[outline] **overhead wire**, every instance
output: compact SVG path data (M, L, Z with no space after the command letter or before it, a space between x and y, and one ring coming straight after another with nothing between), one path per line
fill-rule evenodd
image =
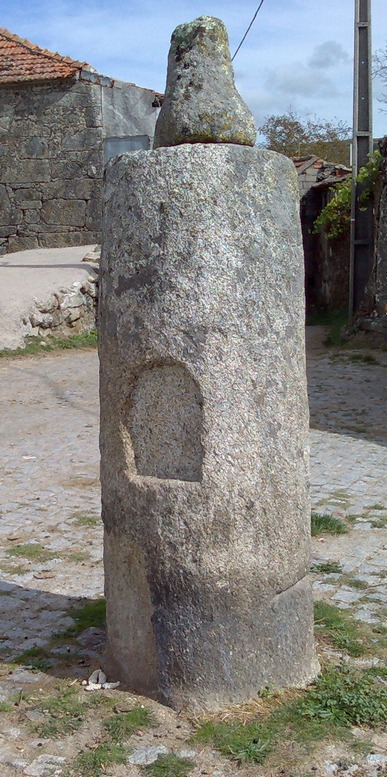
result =
M231 59L232 62L239 51L247 36L263 4L264 0L260 0L259 6L258 7L243 37L238 46Z

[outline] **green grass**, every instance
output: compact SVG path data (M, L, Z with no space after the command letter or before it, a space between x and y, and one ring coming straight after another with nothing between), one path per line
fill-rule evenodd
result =
M40 647L33 647L20 653L17 657L13 659L13 663L29 668L40 671L45 672L52 666L52 662L49 657L49 653L46 648Z
M386 724L387 718L387 685L384 680L387 676L387 669L369 669L361 672L342 665L340 668L330 667L318 677L314 687L306 695L300 710L302 715L317 720L329 720L340 727L365 726L378 729Z
M61 638L74 637L76 636L89 627L104 629L106 625L106 604L105 599L101 598L102 599L93 600L79 607L72 607L68 609L67 614L75 620L75 624L64 632L59 635Z
M370 354L365 354L353 353L346 356L347 360L356 363L361 363L377 365L381 363L374 357Z
M355 589L364 590L368 588L368 584L364 581L354 578L348 578L345 582L346 585Z
M10 563L7 561L2 561L0 564L0 570L7 574L14 575L23 575L30 571L28 567L21 564Z
M15 545L6 549L7 556L27 559L32 561L41 562L47 561L58 557L58 553L46 549L39 543L29 543L25 544Z
M158 725L152 712L144 707L137 706L126 712L119 712L104 720L104 727L114 742L121 742L130 737L138 729L150 727Z
M318 574L342 574L342 567L338 563L334 562L326 561L328 562L324 562L317 564L313 564L311 567L311 572Z
M295 698L283 701L277 698L276 705L265 714L257 714L256 718L247 723L238 721L226 722L206 721L199 726L193 740L202 743L209 743L226 756L241 764L246 763L263 764L271 753L274 754L291 743L297 743L301 749L308 751L314 743L324 740L343 740L351 738L350 726L364 726L372 728L382 728L387 718L387 688L380 674L387 675L387 670L370 670L360 671L343 667L331 667L322 672L313 685Z
M96 747L79 754L74 760L69 769L69 774L79 777L100 777L106 774L109 767L115 764L125 764L127 759L127 751L119 744L109 743L105 742L100 744Z
M12 706L8 703L4 701L0 701L0 712L9 712L12 710Z
M59 350L92 348L96 346L98 341L97 330L93 329L88 332L77 334L67 337L57 338L49 335L46 338L33 336L27 336L25 339L25 346L15 349L0 349L0 358L11 357L18 357L28 355L34 355Z
M326 533L338 535L347 533L348 529L344 522L339 519L327 514L315 512L312 512L311 517L311 529L312 537L316 537Z
M79 729L85 717L89 704L89 699L80 700L79 688L72 686L58 687L57 692L37 700L33 705L33 709L45 714L45 720L39 723L34 725L34 731L43 738L58 738L73 733Z
M187 777L190 771L194 768L195 764L191 759L182 758L172 753L159 755L156 761L149 765L144 767L144 773L150 777Z
M323 601L316 601L314 607L316 634L325 637L336 648L345 652L352 657L359 657L369 652L372 646L372 630L365 624L361 624L353 618L346 612L333 605Z
M101 521L99 516L93 513L75 512L72 517L76 524L83 527L93 527L99 525Z
M343 345L344 341L342 334L343 327L348 323L348 315L347 311L343 310L340 310L331 312L330 321L330 330L323 344L328 347L337 346Z
M66 558L68 561L78 563L86 561L90 559L90 555L89 554L82 551L71 551L67 553L66 554Z
M387 510L387 509L383 504L379 503L376 503L369 506L368 505L366 509L367 511L376 510Z

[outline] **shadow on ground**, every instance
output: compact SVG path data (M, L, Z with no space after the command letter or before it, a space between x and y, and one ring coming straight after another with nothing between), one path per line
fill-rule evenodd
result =
M311 428L331 433L349 436L387 446L386 386L387 380L387 352L375 349L328 349L322 344L326 334L325 327L306 327L308 388Z

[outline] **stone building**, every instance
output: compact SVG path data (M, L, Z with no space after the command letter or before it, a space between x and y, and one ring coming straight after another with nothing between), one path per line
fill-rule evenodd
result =
M124 151L151 147L161 95L133 84L114 80L100 75L89 65L40 48L0 27L0 253L43 247L82 245L100 241L102 183L104 164L111 156Z

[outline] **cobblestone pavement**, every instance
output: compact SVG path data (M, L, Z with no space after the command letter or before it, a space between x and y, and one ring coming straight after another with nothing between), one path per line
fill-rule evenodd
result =
M47 644L51 636L75 624L68 609L81 600L103 596L102 537L99 490L97 353L76 351L31 358L1 360L0 365L0 402L2 442L0 456L1 521L0 528L0 651L7 661L26 649ZM321 334L316 327L308 332L308 367L311 414L311 509L341 517L352 516L350 533L332 539L328 534L313 543L314 566L328 561L341 563L342 575L312 575L316 597L331 600L342 608L350 608L360 620L372 623L387 618L387 436L385 404L387 376L387 352L376 351L368 360L361 351L328 352L321 347ZM44 749L46 761L34 751L33 742L20 746L21 729L10 733L5 724L0 726L0 777L60 774L67 751ZM78 646L74 676L88 677L88 667L95 668L104 635L98 628L87 628ZM44 678L20 668L10 676L0 676L0 703L29 683L40 684ZM208 771L195 770L192 774L230 775L235 772L218 759ZM353 588L353 578L361 581L366 588ZM121 774L139 775L138 766Z

